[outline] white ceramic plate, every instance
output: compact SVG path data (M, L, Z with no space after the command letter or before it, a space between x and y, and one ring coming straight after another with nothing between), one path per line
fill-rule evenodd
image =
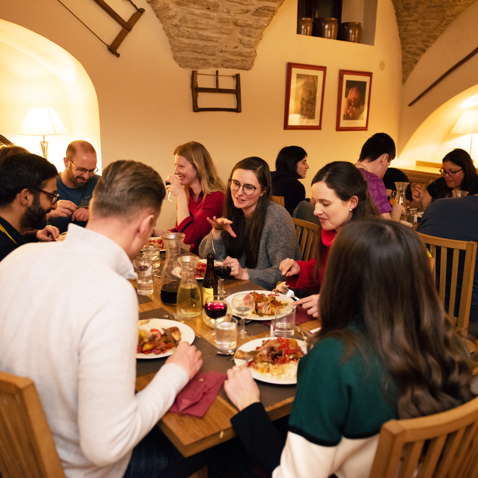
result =
M143 319L138 321L138 328L140 327L149 330L153 328L162 329L177 326L181 333L181 341L185 341L192 345L195 338L195 333L191 327L181 322L173 320L154 318L150 319ZM135 358L142 359L155 359L170 356L176 350L174 348L162 354L152 354L137 353Z
M268 295L273 294L277 296L278 300L286 304L277 315L272 315L260 316L256 314L251 314L253 315L247 317L247 320L263 321L267 321L271 320L275 318L279 318L284 316L291 312L294 305L294 301L290 298L283 294L278 293L274 293L270 291L264 290L249 290L235 293L230 295L225 299L232 311L232 299L236 296L242 294L253 292Z
M298 361L295 368L295 373L293 377L289 376L285 377L269 374L264 374L257 371L254 367L250 367L253 378L260 381L272 384L283 385L293 385L297 383L297 369ZM254 350L268 340L274 339L276 337L266 337L264 338L254 339L241 345L237 350L241 350L247 352ZM299 344L305 355L307 351L305 341L295 339ZM237 359L235 356L234 361L236 365L242 365L248 362L245 360Z

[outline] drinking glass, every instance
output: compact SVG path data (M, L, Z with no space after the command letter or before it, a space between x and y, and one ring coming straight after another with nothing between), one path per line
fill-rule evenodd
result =
M250 293L246 292L246 293L239 294L233 297L231 303L233 314L237 316L241 319L241 327L239 335L242 339L248 335L245 329L245 322L246 318L250 316L254 309L254 300Z
M230 275L231 271L231 267L223 264L222 262L214 267L215 272L218 278L218 294L223 297L227 296L226 295L226 292L224 286L224 280L228 278Z
M273 337L293 337L295 332L295 319L296 309L294 305L291 310L286 314L279 317L274 318L271 322L270 329L270 335Z
M232 355L237 347L237 321L233 317L229 317L225 316L215 321L215 344L217 348L221 354Z
M152 264L149 258L140 253L134 260L133 263L135 270L137 274L137 293L140 295L151 296L154 290L153 277L153 271Z
M215 325L218 320L226 317L228 309L227 302L218 294L214 294L210 299L205 302L204 307L204 314L205 312L204 323L209 327L215 329Z

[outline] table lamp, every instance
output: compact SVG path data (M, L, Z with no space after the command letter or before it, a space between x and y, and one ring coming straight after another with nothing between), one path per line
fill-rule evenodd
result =
M46 136L53 135L59 135L64 133L64 127L57 112L51 107L34 107L29 109L22 124L21 131L21 135L32 136L41 136L42 140L40 141L43 157L47 159L48 153L48 141L46 140Z
M473 140L473 136L478 133L478 108L474 108L465 110L459 117L451 131L451 135L461 136L470 135L470 148L469 153L472 157Z

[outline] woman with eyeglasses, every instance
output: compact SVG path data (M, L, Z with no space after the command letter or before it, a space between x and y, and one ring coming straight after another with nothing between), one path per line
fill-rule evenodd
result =
M234 430L248 453L276 478L326 478L334 474L343 478L367 478L370 474L381 427L387 420L413 418L434 414L457 407L473 398L470 383L472 375L468 355L447 318L436 292L425 247L414 232L397 222L379 219L350 222L339 232L331 250L320 303L322 328L313 347L298 365L297 388L285 442L274 427L260 401L260 393L247 365L228 370L225 391L239 411L231 420Z
M446 154L442 160L442 168L440 169L441 177L429 184L426 188L418 184L413 186L412 191L413 199L419 202L425 210L431 202L437 199L457 196L459 190L469 191L471 186L477 175L476 169L470 156L464 149L455 149Z
M166 186L169 194L176 199L176 226L170 230L185 233L184 242L190 245L191 252L196 252L201 241L211 228L207 218L221 215L223 207L225 186L219 177L209 152L201 143L193 141L178 146L174 151L174 174L166 180Z
M271 177L268 164L260 157L249 157L237 162L232 171L228 183L224 213L223 217L210 217L211 231L202 241L199 250L200 254L203 258L210 252L215 252L216 259L224 260L224 264L231 266L231 275L237 279L250 280L270 290L282 278L277 266L286 257L298 258L298 247L292 218L283 207L271 201Z

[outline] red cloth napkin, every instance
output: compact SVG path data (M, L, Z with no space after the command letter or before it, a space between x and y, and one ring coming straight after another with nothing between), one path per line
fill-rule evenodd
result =
M308 321L313 320L315 318L307 314L307 312L300 306L296 308L296 312L295 321L296 325L299 325Z
M197 374L182 390L177 396L175 401L171 407L170 412L195 416L200 418L204 416L219 392L226 378L224 373L213 371Z

